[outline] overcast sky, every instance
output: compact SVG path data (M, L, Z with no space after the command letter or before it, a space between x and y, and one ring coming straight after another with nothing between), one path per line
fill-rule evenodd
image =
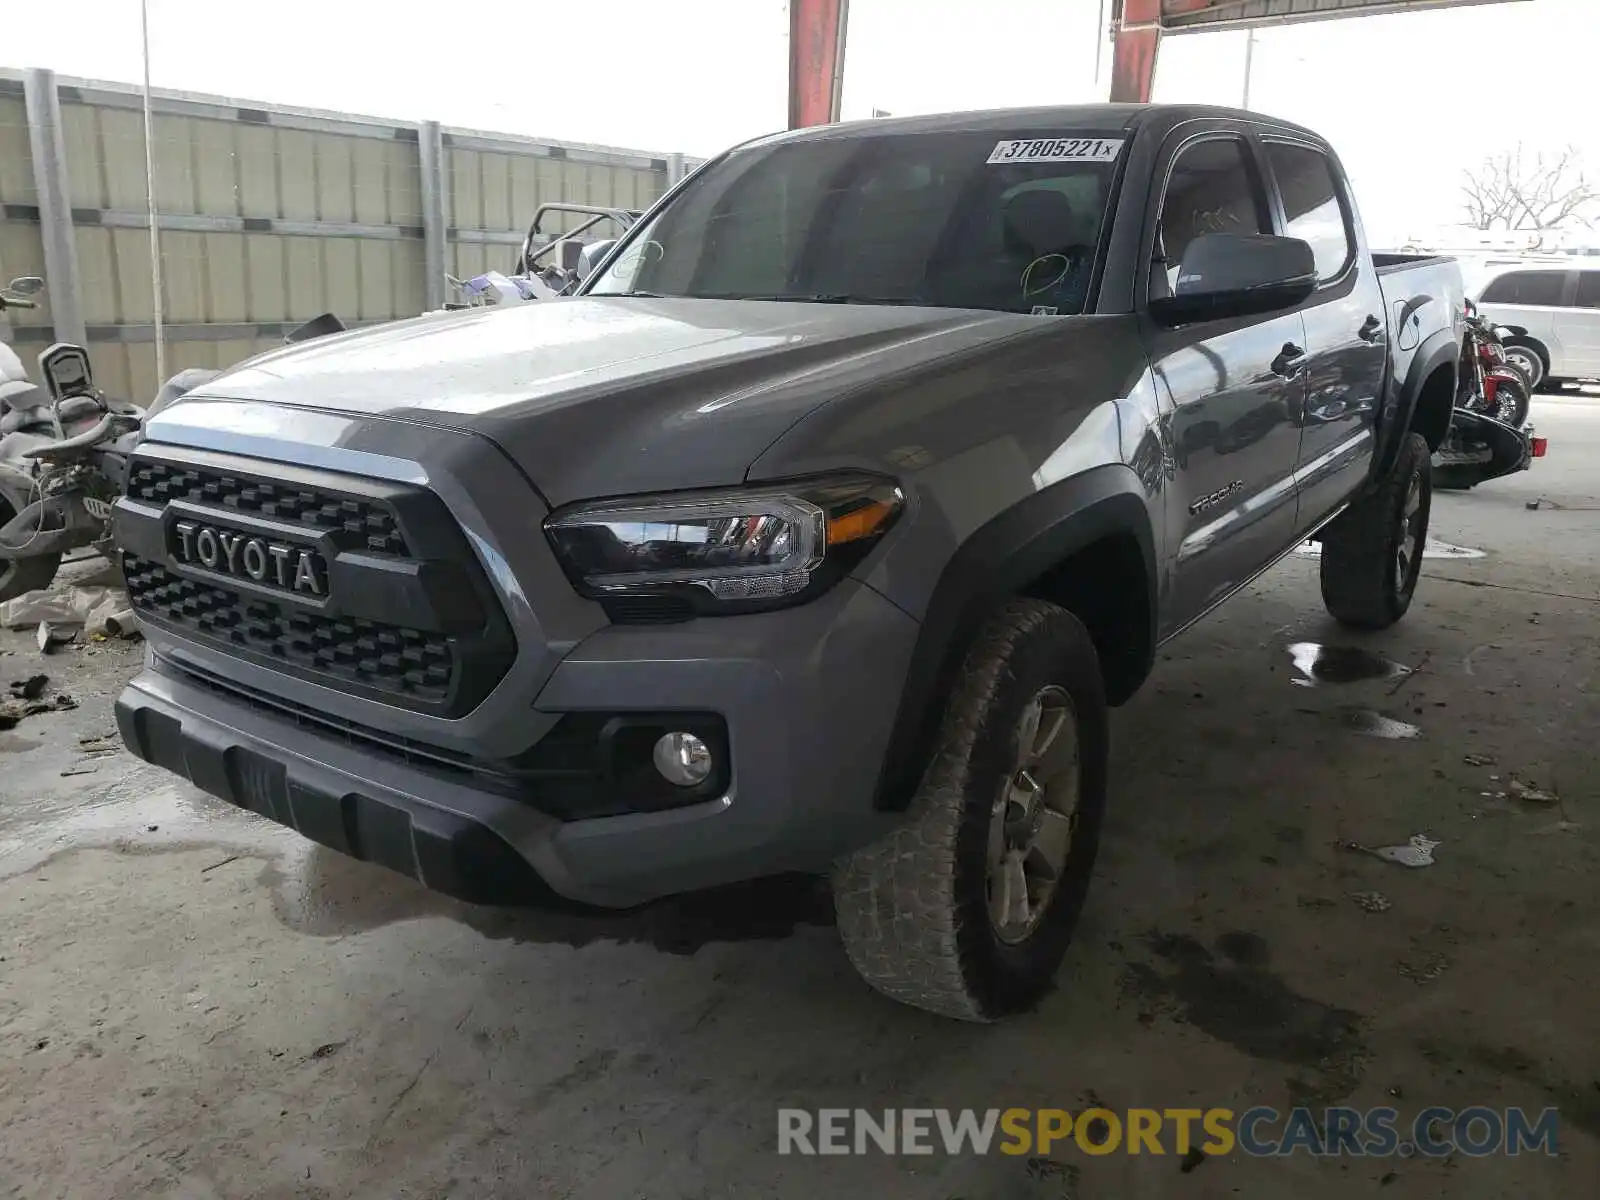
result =
M735 141L780 127L785 121L787 6L784 0L612 0L585 8L572 0L464 0L439 6L414 0L276 0L261 6L232 0L151 0L153 83L161 87L653 150L708 155ZM1459 220L1461 173L1489 153L1524 142L1530 151L1573 145L1600 171L1600 129L1588 73L1600 67L1600 0L1524 0L1480 7L1273 28L1257 33L1250 106L1302 122L1331 138L1349 167L1369 226L1380 240L1396 242L1412 231ZM843 109L847 118L1015 105L1081 102L1103 98L1111 74L1108 49L1095 76L1100 0L852 0ZM0 66L49 66L68 76L131 81L141 78L138 0L78 0L58 5L8 0L0 24ZM1243 99L1245 34L1233 32L1169 37L1161 50L1155 99L1237 104Z

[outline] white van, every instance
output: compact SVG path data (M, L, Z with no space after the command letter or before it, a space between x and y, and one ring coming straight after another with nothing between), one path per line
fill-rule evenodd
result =
M1517 335L1507 341L1507 356L1527 371L1535 385L1600 378L1600 269L1518 266L1494 275L1476 299L1482 314L1495 324L1510 327Z

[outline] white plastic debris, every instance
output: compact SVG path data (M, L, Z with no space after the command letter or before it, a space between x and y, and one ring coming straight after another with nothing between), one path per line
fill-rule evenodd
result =
M43 620L37 627L36 640L39 651L42 655L51 653L56 646L72 641L77 633L73 626L58 626Z
M97 609L114 600L115 607L105 610L110 612L127 606L127 594L118 588L98 586L90 587L71 586L63 589L34 590L0 604L0 626L14 629L30 627L43 622L64 625L85 625Z
M1428 838L1423 834L1412 835L1407 844L1401 845L1371 848L1370 852L1380 858L1406 867L1417 868L1434 865L1433 850L1443 843Z

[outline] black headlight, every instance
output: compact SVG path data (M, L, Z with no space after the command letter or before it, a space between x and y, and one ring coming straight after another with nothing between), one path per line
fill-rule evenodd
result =
M905 498L894 482L874 476L849 475L738 489L678 493L577 504L558 511L545 520L546 532L571 581L581 594L604 603L614 619L643 620L681 619L696 615L757 611L806 601L830 586L859 561L901 514Z

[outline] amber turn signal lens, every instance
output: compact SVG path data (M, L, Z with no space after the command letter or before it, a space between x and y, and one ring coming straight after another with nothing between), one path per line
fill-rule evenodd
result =
M827 521L826 544L831 546L845 544L875 536L891 521L897 511L897 506L887 501L872 501L840 516L830 516Z

